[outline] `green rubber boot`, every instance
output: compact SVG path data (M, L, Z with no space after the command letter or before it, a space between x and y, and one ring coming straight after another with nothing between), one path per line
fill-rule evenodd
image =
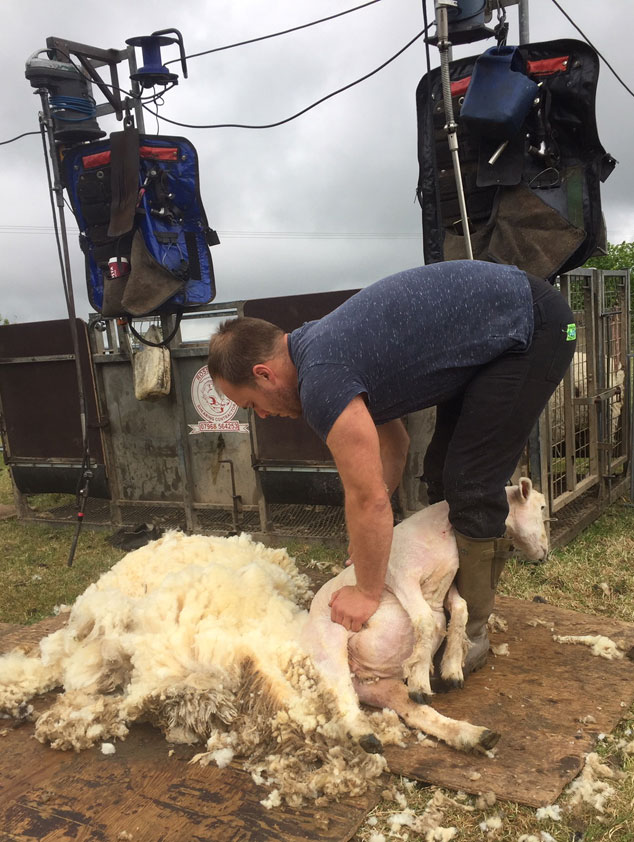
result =
M493 610L497 584L505 564L513 549L512 542L507 538L476 539L465 536L454 530L459 556L459 567L455 581L459 594L466 601L468 610L467 635L472 644L467 654L463 669L464 677L486 665L489 647L487 624L488 619Z

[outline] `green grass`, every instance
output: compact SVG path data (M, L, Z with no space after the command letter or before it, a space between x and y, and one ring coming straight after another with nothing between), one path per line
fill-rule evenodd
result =
M551 604L590 614L602 615L634 623L634 509L621 500L611 507L568 546L552 551L546 564L534 565L513 561L508 564L500 585L500 592L517 598L532 599L535 595L544 598Z
M66 566L75 528L35 524L23 525L14 520L0 521L0 545L2 549L0 560L0 578L2 585L0 592L0 622L29 624L52 614L56 605L72 603L87 587L122 557L123 553L106 544L107 534L82 529L72 567Z
M51 615L56 605L72 603L87 587L122 557L123 553L106 543L107 533L98 532L82 529L72 567L68 568L67 563L76 526L59 527L44 523L22 523L14 519L0 521L0 580L2 584L0 591L0 622L29 624ZM0 504L11 504L13 500L8 469L0 465ZM38 495L37 504L41 507L58 503L59 495Z
M0 505L12 505L14 501L11 485L10 475L7 467L0 460Z

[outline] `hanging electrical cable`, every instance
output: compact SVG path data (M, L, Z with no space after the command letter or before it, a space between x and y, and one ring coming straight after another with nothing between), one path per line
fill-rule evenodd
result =
M239 47L277 37L317 25L351 13L381 1L382 0L370 0L370 1L341 12L301 25L266 35L199 52L185 56L186 59L202 56ZM180 59L176 59L171 61L166 62L166 66L180 61Z
M0 142L0 146L9 144L14 142L24 137L31 135L38 135L41 133L38 131L29 131L21 134L13 138Z
M341 88L326 95L288 118L272 123L259 125L239 124L229 123L200 125L184 123L170 119L158 114L144 104L143 108L154 116L170 124L186 128L201 129L228 128L261 129L273 128L289 122L295 119L329 99L353 87L371 77L386 67L403 53L422 36L426 33L426 28L418 33L395 54L381 65L353 82Z
M599 51L570 16L556 0L552 0L553 3L587 43L597 54L618 81L631 96L634 96L634 91L624 82L604 56Z

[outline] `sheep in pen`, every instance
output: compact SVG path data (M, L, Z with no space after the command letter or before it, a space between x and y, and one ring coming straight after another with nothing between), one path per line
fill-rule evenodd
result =
M597 412L594 406L594 396L597 378L592 368L592 361L584 351L576 350L570 371L572 379L571 389L573 402L571 409L574 440L571 444L576 459L587 459L590 455L591 446L590 435L590 415ZM603 403L603 411L604 415L600 435L611 447L617 449L622 442L623 430L623 410L625 399L625 387L626 373L622 362L617 356L611 356L605 360L606 370L607 398ZM549 411L551 423L550 437L555 458L565 455L566 446L565 391L563 381L556 388L549 401Z
M0 658L0 711L13 717L32 718L31 697L63 687L52 706L35 720L35 737L57 749L84 749L104 740L125 738L132 722L145 720L160 728L167 741L205 745L191 762L226 764L237 758L258 782L295 807L307 799L321 800L359 794L386 768L382 744L403 744L409 727L441 739L457 749L485 751L494 745L499 735L483 726L452 720L409 698L404 678L428 691L434 653L447 636L441 671L461 683L463 657L468 646L464 603L451 587L458 561L446 503L438 503L414 514L395 528L386 589L377 612L360 632L352 634L329 620L328 598L332 590L355 579L352 566L322 587L307 610L311 595L308 581L284 550L264 547L246 535L224 538L171 533L127 555L79 597L71 609L67 626L44 638L33 653L17 649ZM543 519L544 498L524 479L507 490L510 508L506 529L518 549L532 558L542 557L547 550ZM406 595L413 587L422 594L415 610ZM360 708L358 697L381 710L369 714ZM454 609L448 635L445 624L444 605Z

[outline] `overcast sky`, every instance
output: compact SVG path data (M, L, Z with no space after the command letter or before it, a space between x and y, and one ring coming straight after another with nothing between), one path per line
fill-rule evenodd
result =
M286 294L359 287L398 270L423 263L420 210L414 199L418 170L416 142L415 89L426 68L422 38L378 75L329 100L291 123L269 130L222 129L208 130L180 129L161 122L160 131L189 137L199 152L202 196L210 223L220 233L221 245L213 249L218 302ZM160 114L187 123L271 123L291 115L330 92L366 74L394 54L423 27L421 0L382 0L372 6L303 31L190 60L188 78L167 94ZM361 0L209 0L197 2L65 0L21 0L3 7L1 141L38 127L38 100L24 75L25 61L52 35L105 48L122 48L126 38L173 26L182 32L187 54L271 33L351 8ZM32 135L0 148L4 200L0 205L0 315L19 322L63 318L66 314L55 245L41 139ZM633 99L602 64L597 99L598 132L604 146L620 163L603 188L603 206L610 242L634 241ZM634 88L631 34L634 20L633 0L560 0L561 4L630 87ZM530 41L580 37L550 0L530 0ZM86 318L90 310L76 233L70 236L77 314ZM484 41L456 49L455 57L480 53L495 41ZM517 6L509 8L510 43L518 43ZM121 128L111 116L99 122L107 132ZM164 48L163 61L178 57L177 47ZM146 131L156 133L156 119L146 114ZM73 217L66 215L69 228L76 230ZM437 50L432 49L432 63L438 64ZM432 18L433 0L426 0Z

